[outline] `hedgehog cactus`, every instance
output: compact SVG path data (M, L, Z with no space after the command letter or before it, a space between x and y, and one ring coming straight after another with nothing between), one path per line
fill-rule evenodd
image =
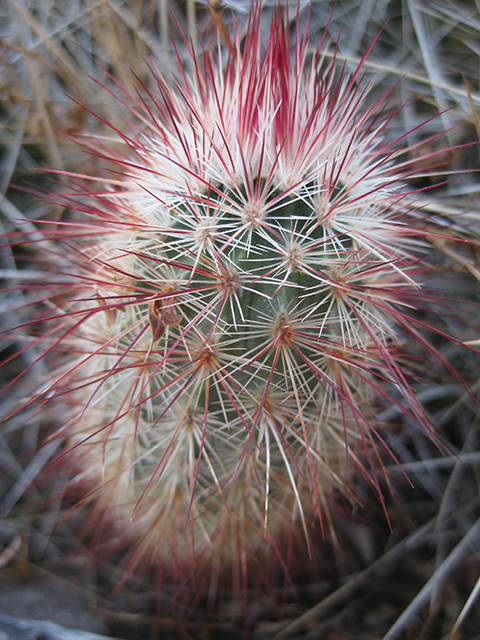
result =
M49 353L60 352L48 386L49 402L65 407L65 421L55 434L65 438L64 460L83 502L94 503L93 516L109 528L109 545L135 542L129 566L146 561L162 567L162 573L188 576L201 565L217 576L231 569L237 581L245 580L249 562L276 554L283 563L279 541L299 532L308 545L312 522L329 525L328 497L333 488L352 496L349 473L363 473L381 497L376 471L386 447L374 414L375 397L393 402L424 429L426 422L411 390L400 354L402 340L414 338L429 351L410 314L416 303L416 274L422 239L403 178L413 172L401 149L387 137L391 117L385 114L386 95L366 107L369 85L362 76L363 59L353 75L322 55L324 43L310 56L307 39L298 37L292 51L281 10L275 12L266 49L261 46L259 9L254 9L243 45L237 32L228 53L206 44L201 59L193 54L194 74L184 74L172 89L157 72L156 87L127 97L132 121L122 132L112 127L113 144L100 140L80 143L113 169L94 178L91 187L81 175L63 202L80 214L52 231L63 279L52 295L56 310Z

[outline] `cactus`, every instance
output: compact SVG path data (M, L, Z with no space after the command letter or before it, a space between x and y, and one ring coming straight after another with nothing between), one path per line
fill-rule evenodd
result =
M288 570L281 543L292 538L309 550L312 522L322 530L332 527L328 500L333 489L355 501L351 475L361 473L383 499L378 474L387 445L375 417L375 401L392 402L423 429L430 429L410 386L407 360L401 357L403 342L412 339L432 354L417 325L419 257L425 249L414 197L403 182L414 170L403 148L389 138L388 94L367 104L370 85L364 81L362 68L368 52L352 75L323 55L324 41L309 57L308 39L297 36L292 55L282 10L275 11L265 52L260 43L260 11L253 9L244 43L235 32L229 53L206 44L202 60L192 52L194 74L184 74L173 88L155 71L156 86L121 100L130 107L131 122L121 131L112 127L112 143L94 139L80 144L111 168L90 179L79 175L61 201L77 214L51 232L62 280L51 296L48 356L57 352L47 388L38 395L64 410L63 422L53 434L65 441L61 463L68 469L80 503L93 504L92 529L108 533L102 543L116 547L131 543L130 569L146 561L180 580L207 569L212 581L231 572L233 584L247 583L249 566L274 557Z

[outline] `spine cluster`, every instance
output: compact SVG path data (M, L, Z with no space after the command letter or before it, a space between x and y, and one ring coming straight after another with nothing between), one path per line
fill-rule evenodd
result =
M58 432L64 439L72 486L82 488L85 502L94 502L94 513L114 530L113 536L137 541L131 565L147 560L184 576L204 562L216 576L228 565L240 581L253 557L275 555L282 561L278 541L300 535L308 548L312 522L329 526L328 496L334 488L354 500L348 477L360 472L381 496L376 472L386 447L373 410L375 397L397 404L410 419L425 428L425 419L409 385L401 348L405 338L423 341L416 326L418 256L424 243L411 215L412 195L401 181L413 171L403 151L389 141L385 96L366 107L369 85L362 78L362 65L351 75L333 59L323 58L324 43L310 56L307 39L298 38L292 49L281 12L275 13L266 50L261 48L259 11L253 10L244 43L237 33L227 58L220 48L205 46L202 60L193 56L195 72L171 87L158 75L155 89L128 96L132 119L125 131L112 130L112 147L99 140L85 146L111 168L89 186L79 182L63 200L77 215L56 233L57 246L70 281L62 296L54 294L63 314L51 348L60 352L49 385L50 402L66 406L66 420Z

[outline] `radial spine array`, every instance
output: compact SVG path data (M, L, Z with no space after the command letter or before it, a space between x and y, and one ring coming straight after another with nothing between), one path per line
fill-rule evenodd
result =
M68 406L68 417L58 433L65 439L65 457L72 470L72 482L119 537L139 542L133 565L145 556L173 571L205 560L218 568L234 562L243 567L267 545L279 555L277 541L298 531L308 547L312 521L322 528L329 519L328 495L334 489L352 497L351 472L362 473L380 495L376 469L385 445L373 411L374 397L394 402L422 427L425 421L412 393L398 353L404 338L418 335L408 309L414 305L421 234L414 229L401 176L412 169L396 145L389 142L385 96L364 106L371 85L363 80L362 62L351 76L334 58L323 57L324 42L309 56L307 39L298 38L292 48L281 10L274 13L269 41L262 51L259 10L252 11L245 41L236 33L230 52L206 44L201 57L192 54L194 74L183 74L173 88L157 74L155 90L143 87L137 96L129 95L131 122L122 132L112 127L113 145L97 140L81 144L110 166L96 182L79 182L63 199L82 222L65 222L57 238L62 267L69 261L70 293L63 305L63 336L55 342L61 353L49 387L51 402Z

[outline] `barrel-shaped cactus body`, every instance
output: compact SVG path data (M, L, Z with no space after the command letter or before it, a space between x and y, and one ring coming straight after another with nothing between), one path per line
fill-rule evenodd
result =
M368 104L368 84L362 83L362 64L352 75L318 51L309 56L307 39L297 41L291 54L287 29L280 11L275 12L268 43L262 51L259 12L254 9L245 42L236 34L229 53L206 47L202 59L193 56L195 74L183 77L173 88L158 75L155 88L128 96L132 122L122 132L112 128L112 147L99 140L81 143L110 164L93 186L76 187L64 200L81 214L55 231L62 273L69 272L69 296L63 298L62 334L53 345L62 352L49 386L50 403L65 403L69 415L60 430L72 479L110 528L110 537L136 544L132 566L145 560L188 578L197 565L209 566L216 576L234 564L240 576L253 558L283 555L277 543L293 534L309 544L312 522L320 529L329 519L328 497L333 489L353 498L351 473L362 473L380 494L376 471L386 446L374 412L374 398L395 402L415 423L425 422L412 393L400 354L403 339L418 336L411 317L422 238L398 165L405 153L387 137L391 117L384 113L386 97ZM403 174L412 166L403 161Z

